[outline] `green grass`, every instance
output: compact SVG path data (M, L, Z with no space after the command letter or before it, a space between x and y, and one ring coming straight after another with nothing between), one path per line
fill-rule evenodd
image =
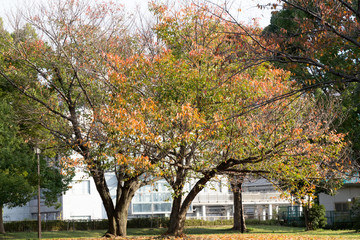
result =
M360 233L357 233L353 230L327 230L321 229L314 231L307 231L303 228L297 227L290 227L271 225L250 225L246 227L250 230L247 234L251 235L256 234L278 234L296 236L306 236L323 237L327 237L336 238L340 237L348 239L360 239ZM186 234L191 235L206 234L204 235L219 234L238 234L239 232L231 230L231 226L220 226L216 227L192 227L186 229Z
M95 238L103 236L105 232L105 230L97 230L95 231L64 231L44 232L42 234L42 238L46 239L59 238ZM4 235L0 235L0 240L5 239L37 239L37 232L16 232L12 233L7 233Z
M297 236L302 237L332 239L360 239L360 233L356 233L352 230L328 230L306 231L302 228L278 226L260 225L249 225L250 232L243 234L256 239L256 236L271 236L275 234L285 236L293 237ZM42 232L42 238L46 239L57 238L55 239L64 238L100 238L105 232L105 230L99 230L95 231L76 231ZM185 231L187 235L216 235L225 235L234 236L239 232L231 230L231 226L211 226L207 227L188 227ZM167 230L163 228L157 229L141 228L128 228L128 236L158 236L164 233ZM0 239L37 239L37 232L19 232L17 233L8 233L4 235L0 235Z

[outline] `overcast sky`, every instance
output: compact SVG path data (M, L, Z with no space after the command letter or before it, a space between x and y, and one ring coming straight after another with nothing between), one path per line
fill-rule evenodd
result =
M271 14L271 10L261 10L257 8L257 4L265 4L270 1L276 1L274 0L226 0L233 3L230 5L234 9L234 13L238 13L238 19L246 23L251 23L255 17L259 22L262 27L269 25ZM6 23L6 16L15 11L17 7L21 8L30 6L32 5L28 3L35 2L46 1L46 0L0 0L0 15ZM114 0L117 1L122 1L128 11L131 12L135 9L135 6L139 6L142 10L142 11L146 11L148 4L148 0ZM236 10L240 8L242 10L239 13ZM216 0L219 2L224 2L225 0ZM52 0L47 0L48 2Z

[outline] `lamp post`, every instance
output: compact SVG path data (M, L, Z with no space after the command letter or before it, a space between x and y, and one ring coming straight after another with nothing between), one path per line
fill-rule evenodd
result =
M39 148L35 148L35 152L37 156L37 165L38 183L38 190L37 201L38 213L37 217L38 223L38 238L41 239L41 219L40 202L41 197L40 192L41 194L40 189L40 156L41 150Z

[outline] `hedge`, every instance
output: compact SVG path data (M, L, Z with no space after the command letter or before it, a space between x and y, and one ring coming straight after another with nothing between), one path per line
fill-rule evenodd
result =
M42 231L62 231L85 230L103 230L107 229L108 224L108 220L54 220L50 221L42 222ZM129 219L127 226L129 228L156 228L167 227L169 222L169 218L136 218L132 219ZM23 232L30 231L32 232L38 229L36 220L28 220L22 221L10 222L4 223L5 229L8 232ZM210 221L198 219L187 219L185 222L185 226L203 226L226 225L232 225L234 220L220 220ZM262 221L255 219L247 219L245 224L254 225L277 225L280 223L276 220L270 220Z
M108 225L108 220L94 220L90 221L82 220L52 220L50 221L43 221L41 224L42 231L61 231L84 230L91 230L106 229ZM38 224L36 220L27 220L23 221L19 221L9 222L4 223L5 230L8 232L26 232L26 231L30 232L38 230Z

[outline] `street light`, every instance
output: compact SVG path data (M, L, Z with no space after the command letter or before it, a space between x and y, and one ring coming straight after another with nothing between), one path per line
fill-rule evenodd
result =
M37 156L37 165L38 183L38 194L37 198L38 212L37 221L38 219L38 237L40 240L41 236L41 219L40 202L40 197L41 199L40 192L40 156L41 150L38 148L36 148L34 149Z

